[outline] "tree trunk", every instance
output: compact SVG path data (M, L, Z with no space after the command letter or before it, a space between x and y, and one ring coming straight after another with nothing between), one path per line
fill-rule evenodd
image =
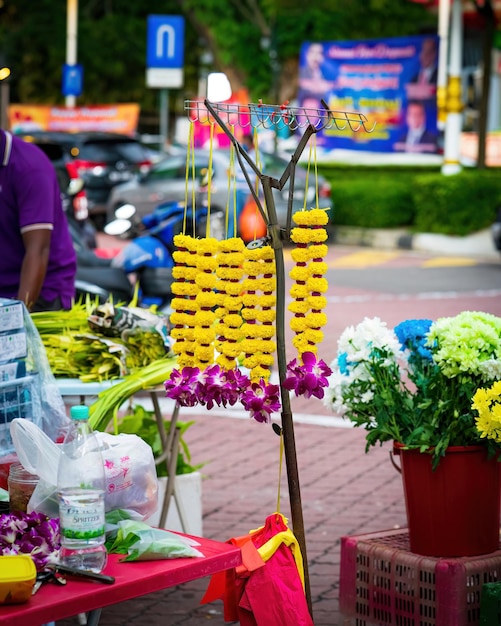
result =
M481 169L486 168L486 156L487 134L489 106L490 87L492 63L492 50L494 42L495 30L495 16L491 2L488 0L481 8L475 3L480 14L484 16L485 22L485 28L483 34L483 64L482 89L479 112L478 143L477 168Z

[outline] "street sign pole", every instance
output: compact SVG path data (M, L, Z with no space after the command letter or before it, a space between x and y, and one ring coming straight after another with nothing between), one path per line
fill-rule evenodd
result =
M184 78L184 17L175 15L149 15L147 23L147 48L146 81L147 87L160 89L159 99L160 133L164 146L168 139L169 88L179 88L183 86Z
M69 66L75 66L77 59L77 33L78 11L78 0L67 0L67 33L66 64ZM67 108L74 108L76 104L76 96L73 94L65 94L66 97L65 102Z
M169 94L168 89L160 89L160 134L162 142L162 148L166 147L168 139L168 129L169 107Z

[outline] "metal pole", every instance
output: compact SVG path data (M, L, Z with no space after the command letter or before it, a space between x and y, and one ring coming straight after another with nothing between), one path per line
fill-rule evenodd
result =
M0 128L7 130L9 127L9 118L8 114L10 94L10 86L7 79L0 81L0 112L1 110Z
M294 427L289 392L283 385L287 375L287 359L285 343L285 276L283 246L278 223L272 189L272 179L264 175L261 180L264 196L269 218L268 229L274 251L276 274L276 323L277 357L282 406L281 415L281 423L284 440L284 446L293 532L299 544L303 559L305 590L306 598L310 613L312 613L311 596L307 555L297 458L295 440Z
M463 28L461 0L453 0L451 15L450 44L449 73L446 107L447 114L445 127L444 156L442 171L443 175L453 175L459 173L462 168L460 162L460 143L462 128L462 116L463 104L461 98L461 77Z
M168 139L168 126L169 106L168 89L162 88L160 91L160 134L162 142L162 150L166 147Z
M66 63L67 65L72 66L77 63L77 33L78 11L78 0L67 0L67 30ZM65 99L66 107L70 108L74 108L76 104L76 96L72 95L67 95Z
M446 117L447 85L447 70L449 43L450 0L440 0L439 9L439 21L438 25L439 37L439 52L437 78L437 90L438 128L443 131L445 127Z

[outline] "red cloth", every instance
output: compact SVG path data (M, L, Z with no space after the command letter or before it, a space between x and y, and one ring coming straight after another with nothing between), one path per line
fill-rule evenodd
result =
M265 563L257 550L278 534L289 530L282 515L275 513L267 518L263 527L244 537L231 538L229 542L240 547L242 551L242 566L213 576L201 604L220 599L224 602L224 621L239 621L242 626L314 626L309 612L301 580L291 548L283 541L279 539L276 548Z

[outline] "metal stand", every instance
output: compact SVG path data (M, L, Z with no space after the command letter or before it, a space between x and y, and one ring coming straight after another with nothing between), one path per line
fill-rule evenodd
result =
M268 239L274 251L277 283L276 322L277 356L282 405L281 418L293 531L301 548L303 559L306 597L311 614L311 598L305 537L293 421L289 393L283 385L286 377L287 362L285 344L285 274L283 248L284 242L289 240L291 226L295 170L298 161L311 136L322 129L334 126L340 130L347 129L357 132L360 128L370 133L374 128L367 128L367 118L361 114L328 110L328 105L322 100L323 109L256 104L245 105L216 103L205 101L185 101L185 107L191 120L212 124L217 123L229 138L235 148L235 153L250 190L263 219L267 225ZM237 122L241 126L257 126L272 128L285 124L292 130L305 127L304 133L281 178L276 179L262 173L229 129ZM290 178L286 230L281 229L278 223L272 189L282 190ZM266 209L262 205L248 174L244 160L261 182Z

